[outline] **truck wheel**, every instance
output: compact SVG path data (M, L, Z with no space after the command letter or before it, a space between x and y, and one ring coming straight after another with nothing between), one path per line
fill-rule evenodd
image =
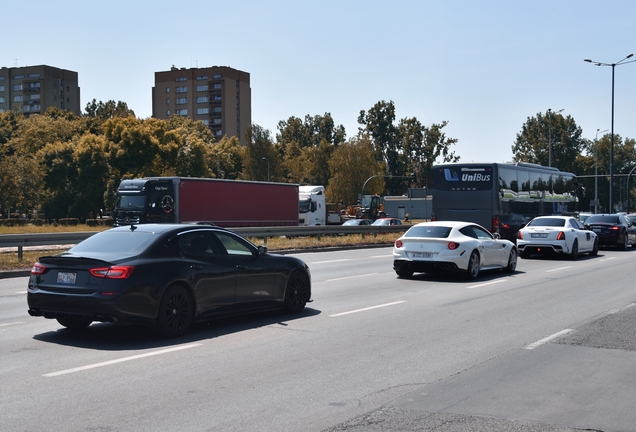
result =
M168 288L163 297L160 304L156 326L158 331L162 336L171 338L181 336L186 333L193 319L193 302L188 292L182 286L173 286Z
M297 313L301 312L309 300L310 290L310 285L308 277L301 271L295 271L290 276L287 282L285 293L284 310L289 313Z

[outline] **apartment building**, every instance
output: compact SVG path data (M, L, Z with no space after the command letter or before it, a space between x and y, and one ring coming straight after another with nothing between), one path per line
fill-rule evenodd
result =
M200 120L210 128L218 140L226 135L238 137L242 145L246 144L246 131L251 125L251 98L250 77L249 73L237 70L229 67L219 66L204 68L177 68L173 66L170 71L155 72L155 85L152 90L152 97L153 117L160 119L167 119L173 115L186 116L194 120Z
M16 67L11 68L5 67L0 68L0 112L15 110L27 116L34 114L42 114L50 107L56 107L70 111L77 115L81 115L80 102L80 89L78 83L78 73L45 65L34 66Z

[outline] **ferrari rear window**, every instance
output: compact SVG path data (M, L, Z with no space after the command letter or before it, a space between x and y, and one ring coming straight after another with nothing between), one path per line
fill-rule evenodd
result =
M559 218L537 218L529 222L527 226L535 226L535 227L539 226L550 227L561 227L565 226L565 219Z
M451 227L437 226L414 226L409 229L404 235L404 237L411 237L434 238L447 238L451 231Z

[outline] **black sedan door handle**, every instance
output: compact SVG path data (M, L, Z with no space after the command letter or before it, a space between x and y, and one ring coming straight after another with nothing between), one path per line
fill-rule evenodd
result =
M194 270L198 270L202 269L202 266L194 264L189 267Z
M239 270L243 270L247 269L247 266L243 265L238 265L235 267Z

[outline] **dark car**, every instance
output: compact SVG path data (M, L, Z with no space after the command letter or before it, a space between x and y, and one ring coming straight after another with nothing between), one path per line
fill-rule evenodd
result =
M524 216L520 214L509 214L505 215L500 215L499 217L498 232L501 238L506 239L516 244L518 231L522 228L528 223L528 219Z
M154 325L162 336L173 337L185 334L192 322L208 318L273 308L278 308L291 313L299 313L311 299L310 270L302 260L293 257L269 254L264 246L258 247L235 233L218 227L193 224L143 224L114 228L94 235L67 251L58 255L41 257L32 268L28 286L27 301L30 315L56 319L63 326L73 329L83 329L93 322L137 323Z
M636 225L630 222L624 215L618 214L595 214L588 217L585 221L585 227L593 231L597 234L599 241L599 245L604 246L615 246L621 249L626 250L628 246L636 244Z

